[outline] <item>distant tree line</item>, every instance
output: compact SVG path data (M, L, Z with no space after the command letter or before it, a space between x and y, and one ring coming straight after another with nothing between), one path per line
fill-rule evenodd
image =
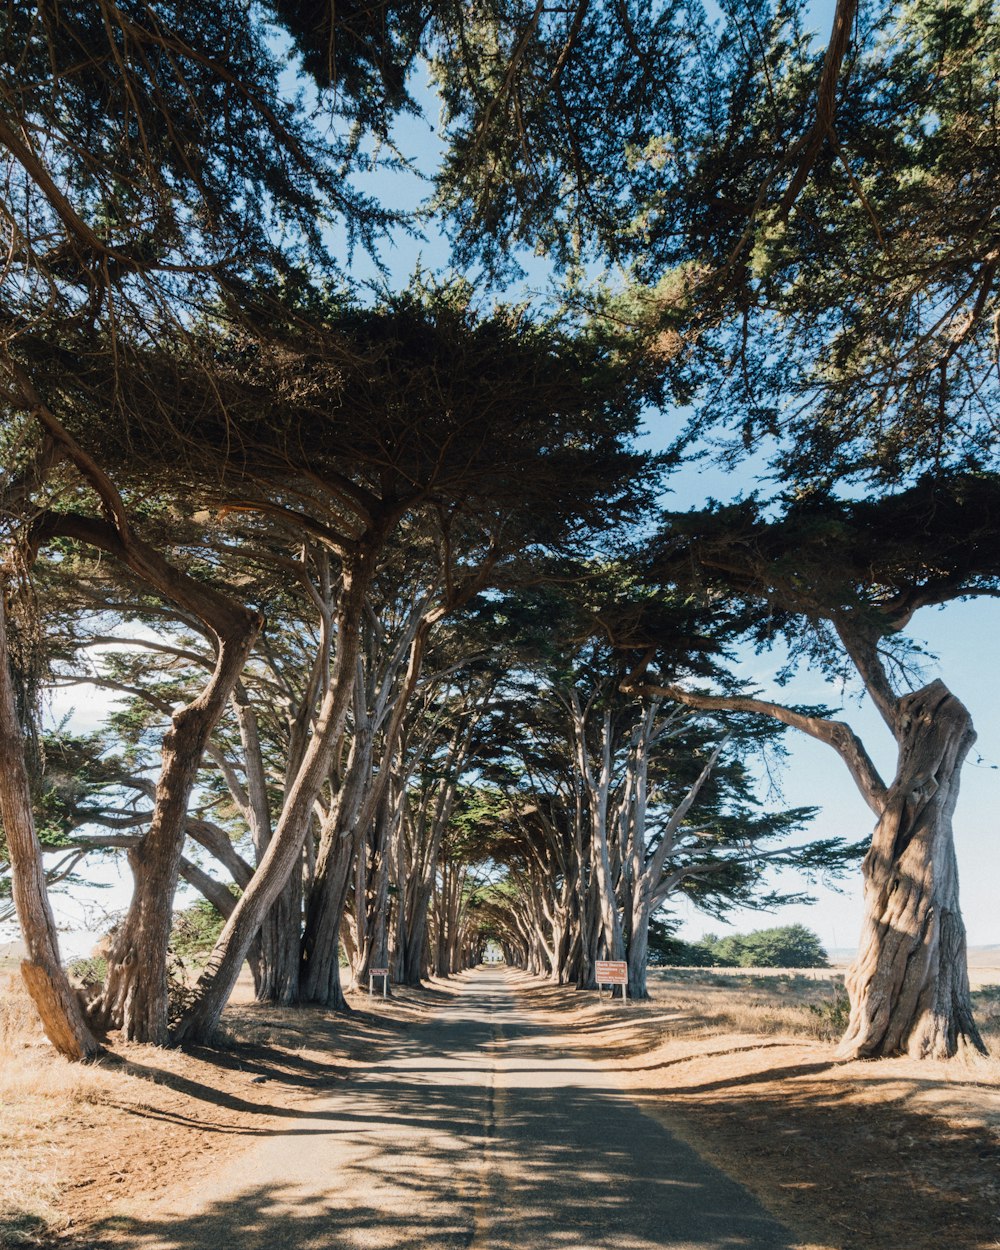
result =
M721 937L709 933L696 942L685 942L673 933L676 926L668 921L652 920L650 928L650 956L652 962L667 966L719 967L820 968L829 967L828 956L817 935L805 926L797 924L757 930L747 934L734 934Z

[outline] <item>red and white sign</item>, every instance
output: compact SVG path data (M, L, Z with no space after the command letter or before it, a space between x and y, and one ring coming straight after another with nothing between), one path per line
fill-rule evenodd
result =
M627 965L625 961L597 960L596 965L596 981L598 985L627 985Z
M379 976L386 977L390 974L388 968L370 968L370 976Z

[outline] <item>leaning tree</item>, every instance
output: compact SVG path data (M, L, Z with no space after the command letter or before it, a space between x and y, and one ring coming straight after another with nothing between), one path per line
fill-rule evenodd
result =
M997 322L1000 274L997 258L1000 27L987 0L958 6L939 0L864 5L839 0L825 48L812 40L804 4L733 4L713 27L702 10L665 6L643 21L625 4L616 23L590 4L527 21L516 66L504 73L484 57L478 89L448 94L451 147L441 184L469 251L501 253L510 235L545 248L567 267L596 253L620 262L627 278L596 292L578 279L572 295L602 326L631 325L669 377L675 399L691 407L690 437L733 435L723 451L728 465L770 469L791 497L847 499L861 492L891 515L910 499L915 512L906 559L894 569L895 538L872 531L867 570L855 555L841 566L835 541L825 566L788 577L786 611L799 620L835 614L835 629L899 743L910 743L918 697L891 683L873 639L897 638L917 605L986 591L991 558L976 541L976 506L957 517L937 502L976 494L975 474L996 472ZM887 990L855 991L868 1005L852 1026L853 1048L865 1054L901 1046L947 1054L963 1031L974 1040L963 973L948 971L934 991L938 955L955 968L954 889L943 919L944 947L928 932L926 984L917 959L904 983L887 969ZM936 570L942 542L961 538L985 561L954 580L950 564ZM842 745L863 791L882 818L883 787L849 738ZM961 745L963 717L948 700L932 719L936 732ZM931 1012L920 1027L894 1017L897 992ZM943 793L931 821L938 829L951 822ZM446 84L468 71L459 63L440 69ZM959 745L943 762L952 772L965 750ZM499 194L493 194L496 168L510 172ZM848 590L821 591L843 575ZM558 122L539 101L557 102ZM682 43L693 21L697 39Z
M839 1053L848 1058L899 1054L948 1057L964 1044L984 1049L972 1015L952 828L961 769L975 736L969 712L940 679L915 685L905 631L919 608L1000 592L1000 481L994 476L967 473L942 480L927 478L908 489L873 500L845 501L819 493L790 502L775 517L755 501L672 516L649 557L647 575L658 582L687 585L710 601L745 611L745 635L764 650L781 641L829 673L853 672L860 680L897 744L896 771L888 782L881 777L863 743L848 725L820 709L785 705L749 694L709 693L661 681L640 666L626 685L697 708L766 714L829 745L839 753L877 822L864 864L865 916L858 956L848 976L852 1016Z
M302 25L297 6L252 7L226 1L203 11L193 6L149 3L64 4L41 0L9 9L0 28L0 147L6 156L0 194L4 260L0 276L4 312L0 323L1 431L10 460L0 482L3 509L18 525L38 519L26 483L36 486L57 460L73 466L98 499L87 541L152 573L151 587L173 580L168 559L130 515L127 498L60 422L67 403L48 367L52 360L104 362L90 428L99 443L99 426L121 397L116 380L150 342L186 333L220 289L233 293L254 277L284 272L304 257L326 258L322 226L338 218L352 237L371 241L395 216L354 191L347 176L366 128L384 134L391 116L408 102L405 77L424 23L420 13L404 5L386 8L377 24L358 13L331 15L327 82L317 86L340 123L319 134L289 86L272 41L275 20ZM163 1040L165 985L148 994L116 965L106 1002L108 1014L138 1037ZM220 640L220 680L238 674L240 649L222 641L235 633L253 634L252 615L217 594L202 624ZM209 725L225 698L222 680L200 705L189 707L177 723ZM162 948L170 901L160 883L145 904ZM186 782L161 793L173 827L184 804ZM57 951L54 930L41 909L32 912L46 932L45 951ZM33 859L38 849L27 836L12 843ZM197 755L166 746L173 762ZM37 526L17 557L45 535ZM212 592L188 585L205 607ZM45 975L59 980L57 959Z

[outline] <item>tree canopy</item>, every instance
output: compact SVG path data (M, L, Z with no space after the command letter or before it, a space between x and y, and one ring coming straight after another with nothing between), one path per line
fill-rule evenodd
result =
M344 1006L339 951L358 980L374 965L410 982L459 968L492 940L530 969L590 987L597 958L627 959L631 993L644 996L649 924L681 892L711 913L778 900L767 867L841 872L859 855L855 838L795 840L812 813L760 796L750 756L780 754L786 726L833 745L878 821L865 858L866 917L844 1054L947 1054L980 1040L971 1016L951 824L972 718L940 678L923 684L906 634L918 609L998 593L997 276L999 24L990 0L837 0L829 30L816 34L805 0L726 4L582 0L560 9L518 0L374 4L37 0L0 18L0 144L5 152L0 344L3 846L50 1032L70 1054L93 1053L93 1027L119 1027L136 1040L208 1039L245 957L263 999ZM82 847L128 851L136 893L108 954L108 979L84 1018L60 969L41 846L57 839L75 864ZM801 661L860 680L899 749L895 774L883 778L858 734L826 709L764 699L731 666L744 646L774 659L779 682ZM179 1015L167 1001L172 902L179 878L195 885L225 919L193 999ZM35 694L61 680L93 683L124 698L100 737L38 738ZM361 285L351 257L422 229L451 243L452 272ZM662 506L668 471L709 455L745 475L740 496L680 513ZM391 170L425 177L428 195L418 213L400 208ZM437 105L434 143L411 151L399 125ZM671 426L660 454L641 449L642 416L659 410ZM527 291L521 265L540 257L545 291Z

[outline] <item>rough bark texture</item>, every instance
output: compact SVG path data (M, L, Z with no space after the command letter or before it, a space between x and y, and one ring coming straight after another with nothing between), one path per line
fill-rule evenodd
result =
M416 987L421 986L427 963L427 938L428 916L433 890L433 884L421 883L416 893L403 950L403 962L401 972L401 980L406 985Z
M960 769L976 736L967 710L940 680L898 701L899 764L865 862L865 920L857 959L846 978L852 1004L850 1022L838 1054L844 1058L888 1056L906 1052L915 1057L951 1057L964 1044L985 1050L972 1016L967 969L965 931L959 907L958 879L952 833L952 816L958 794Z
M644 739L637 746L633 764L636 769L634 810L632 819L636 870L633 875L631 909L629 913L628 995L637 1000L648 999L647 976L649 923L653 912L662 903L670 878L664 878L665 868L683 822L713 770L727 740L723 739L713 750L701 772L662 829L659 845L647 861L645 823L647 796L647 756L649 736L654 718L650 715Z
M164 737L152 819L141 843L128 854L136 887L128 914L109 953L106 986L95 1008L95 1019L103 1026L121 1028L129 1040L163 1045L169 1036L166 963L173 905L188 817L187 805L208 739L232 692L263 622L263 618L169 563L159 552L132 532L114 487L83 453L79 453L90 480L98 485L107 512L115 517L114 523L72 513L43 513L31 526L35 544L53 537L68 537L110 553L168 601L197 618L216 642L216 664L211 676L197 698L173 714L170 731Z
M150 827L138 845L128 853L136 885L129 911L109 953L107 981L94 1015L107 1026L120 1028L128 1040L163 1045L168 1039L167 953L172 924L172 911L186 830L188 800L198 773L206 743L241 672L260 625L259 617L239 612L231 637L220 637L216 670L197 699L175 713L162 745L162 761Z
M249 954L253 974L256 1000L282 1006L298 1002L302 887L302 875L293 871L263 923ZM238 797L249 825L257 864L261 861L272 835L265 769L256 714L241 683L237 683L233 699L240 731L246 780L245 791ZM244 888L250 878L238 881ZM235 908L230 908L225 914L227 919Z
M647 983L648 943L650 912L648 900L640 896L636 899L635 910L636 916L634 920L628 946L628 982L627 993L632 1000L645 1000L649 998Z
M47 893L42 855L35 829L21 727L18 719L9 665L4 605L5 583L0 576L0 813L10 855L13 896L28 956L21 966L22 976L51 1044L62 1054L75 1061L96 1055L101 1048L84 1019L81 1005L61 965L56 928Z
M258 1001L283 1006L288 1006L300 1001L300 978L302 911L302 873L294 868L264 920L257 938L260 953L254 994Z
M336 673L324 697L316 726L271 842L254 877L226 925L200 979L197 1000L178 1025L174 1037L177 1042L210 1041L261 924L300 858L302 847L310 825L315 801L328 775L336 747L342 734L353 691L364 597L371 574L370 566L345 572L342 604L338 615Z
M356 838L350 834L342 834L339 820L333 822L330 829L324 830L317 859L317 873L310 899L302 945L302 964L300 982L300 1001L317 1003L343 1011L348 1010L340 978L339 938L345 903L350 885L352 864L357 848Z

